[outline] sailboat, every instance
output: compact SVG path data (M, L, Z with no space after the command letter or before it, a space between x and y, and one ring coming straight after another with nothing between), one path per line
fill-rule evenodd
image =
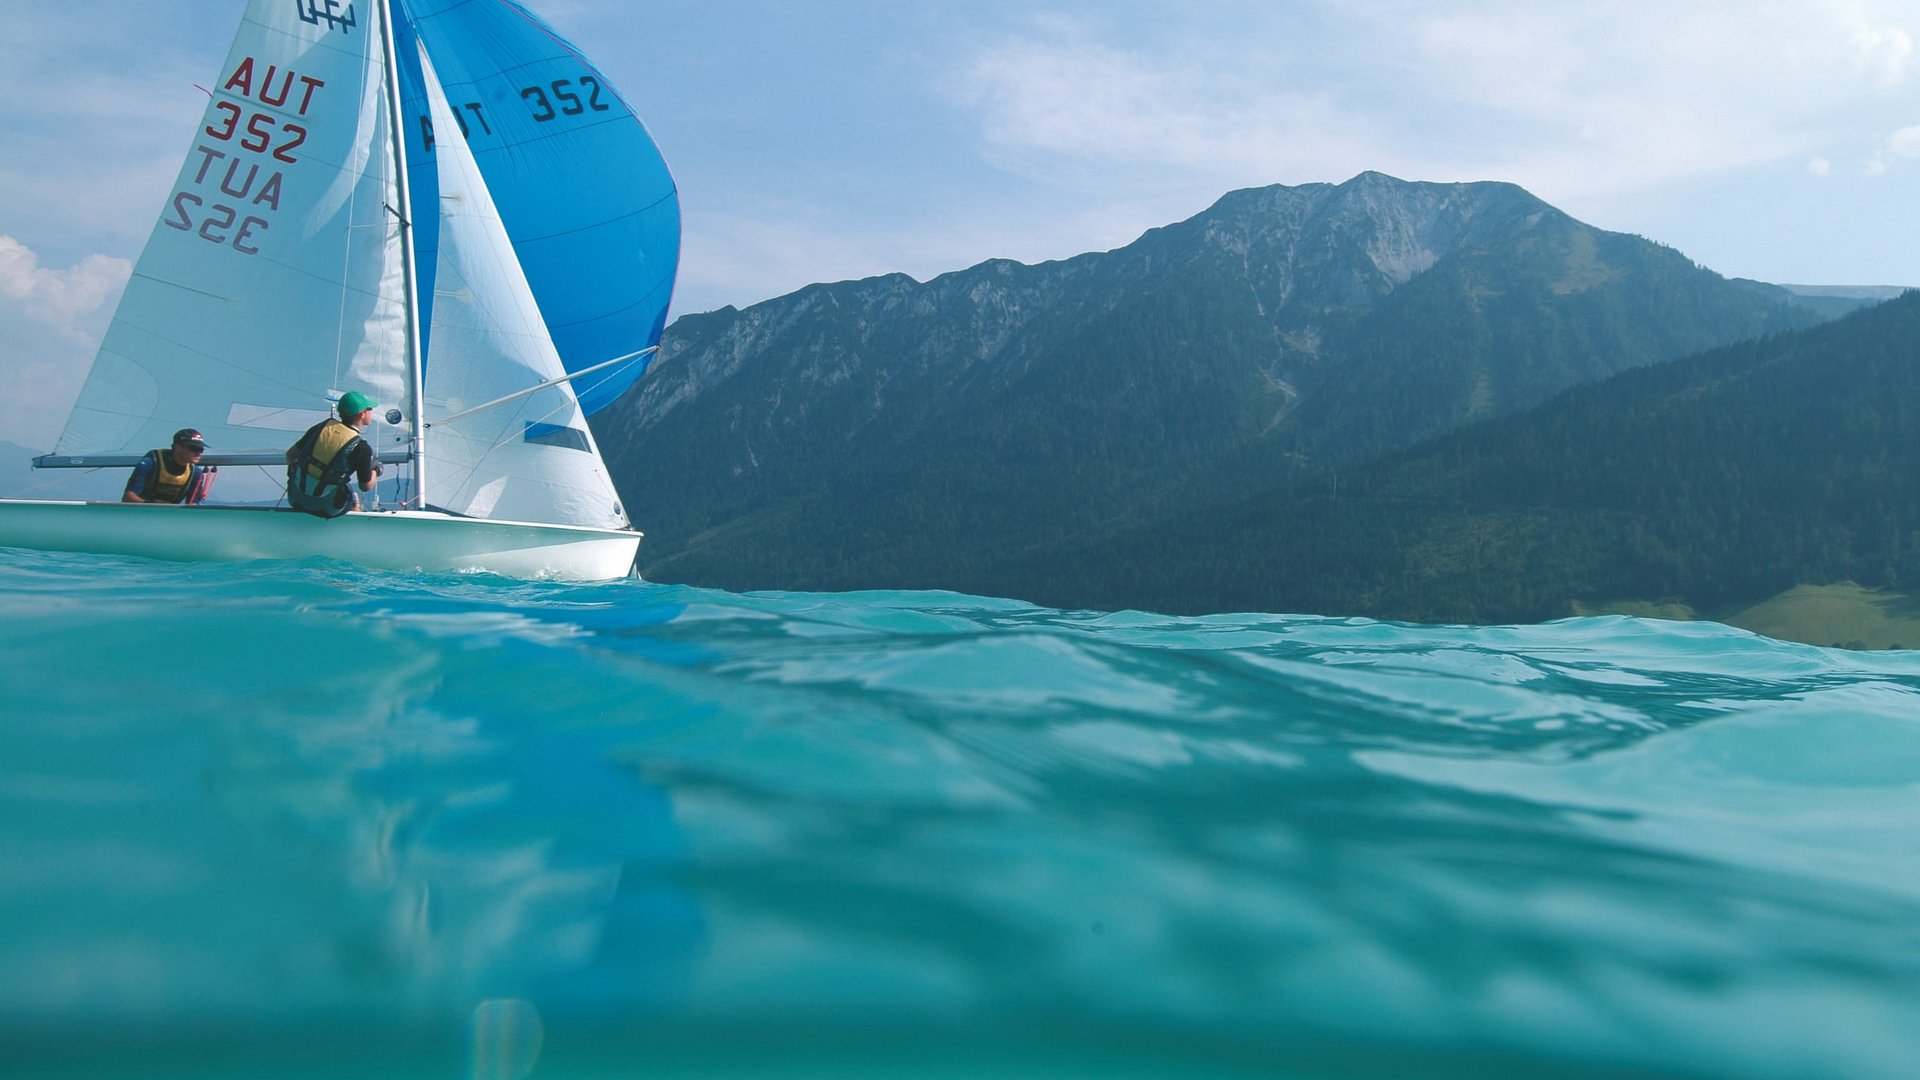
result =
M440 572L477 570L528 578L601 581L630 573L640 544L585 419L629 387L659 348L679 257L679 209L674 181L645 127L603 74L566 40L513 0L250 0L189 152L121 299L63 433L36 468L127 468L189 424L210 444L203 465L285 467L285 450L346 391L360 390L390 408L363 434L399 481L391 504L325 520L281 506L171 505L0 499L0 546L187 559L251 560L326 556L378 568Z

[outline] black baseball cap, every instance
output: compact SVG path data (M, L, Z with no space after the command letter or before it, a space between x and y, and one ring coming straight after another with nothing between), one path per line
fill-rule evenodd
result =
M185 444L204 451L208 447L203 436L198 430L190 428L184 428L174 432L173 441L176 445Z

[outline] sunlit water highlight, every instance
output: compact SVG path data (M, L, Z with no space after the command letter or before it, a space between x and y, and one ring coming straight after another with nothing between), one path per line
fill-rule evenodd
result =
M737 594L634 582L588 587L373 573L327 562L205 566L0 550L0 1063L5 1076L298 1076L1057 1075L1910 1077L1920 1056L1920 654L1831 652L1712 626L1605 617L1518 628L1423 627L1286 615L1191 617L1067 612L950 593Z

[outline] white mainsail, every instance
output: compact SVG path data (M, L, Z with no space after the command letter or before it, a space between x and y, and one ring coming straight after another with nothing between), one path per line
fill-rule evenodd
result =
M566 374L487 188L424 51L421 58L436 139L441 215L426 384L427 449L431 504L469 516L620 528L629 525L570 383L562 381ZM437 425L434 420L547 382L547 386L503 404Z
M328 393L359 388L408 412L405 360L406 319L395 159L389 134L388 87L377 5L360 5L364 17L349 20L319 6L276 0L252 0L186 160L129 282L55 452L61 456L132 454L167 445L175 428L197 426L220 455L278 454L329 408Z

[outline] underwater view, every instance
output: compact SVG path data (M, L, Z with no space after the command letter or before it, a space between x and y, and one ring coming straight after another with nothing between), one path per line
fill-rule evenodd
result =
M1417 626L1283 613L1186 617L1056 610L954 593L739 594L634 581L588 586L377 572L325 561L199 564L0 549L0 1072L11 1078L345 1076L496 1078L656 1076L1911 1077L1920 1049L1920 653L1850 652L1783 643L1718 625L1607 617L1516 627Z

